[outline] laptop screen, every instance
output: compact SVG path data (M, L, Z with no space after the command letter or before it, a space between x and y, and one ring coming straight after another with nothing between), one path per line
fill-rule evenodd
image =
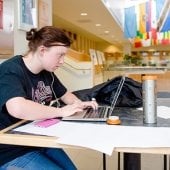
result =
M115 93L113 93L112 92L111 99L113 94L114 94L114 96L110 107L111 107L110 111L110 115L112 113L114 109L116 104L121 91L125 81L125 78L127 77L123 76L122 77L119 84L117 89Z

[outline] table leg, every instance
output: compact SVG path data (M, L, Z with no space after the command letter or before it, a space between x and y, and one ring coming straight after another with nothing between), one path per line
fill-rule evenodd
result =
M164 155L164 170L167 170L167 155Z
M120 152L118 152L118 170L120 170Z
M135 153L124 153L124 170L141 170L141 154Z
M103 170L106 170L106 155L107 154L103 153Z

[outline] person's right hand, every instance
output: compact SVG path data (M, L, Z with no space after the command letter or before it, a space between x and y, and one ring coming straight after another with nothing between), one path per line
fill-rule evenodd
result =
M65 107L60 108L61 112L61 117L65 117L70 116L76 113L76 112L80 112L83 111L84 107L84 106L83 102L79 101L81 102L76 102L72 104L64 106Z

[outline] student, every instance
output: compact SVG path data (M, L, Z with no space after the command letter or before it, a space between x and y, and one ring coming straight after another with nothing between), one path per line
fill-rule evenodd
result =
M58 117L64 117L69 116L78 111L82 111L86 107L91 107L95 109L99 105L94 101L86 101L84 102L80 100L73 94L66 89L53 72L63 64L65 55L71 43L70 39L65 34L62 30L52 26L46 26L38 30L32 29L26 33L26 39L30 42L28 43L29 51L24 55L17 55L0 64L0 130L17 122L21 119L30 120L48 119ZM26 170L38 170L42 169L47 170L57 170L61 169L68 170L76 170L75 166L67 155L62 149L30 147L23 146L5 145L0 144L0 167L6 169L10 167L20 168ZM56 101L59 99L67 105L59 108L50 106L51 101Z

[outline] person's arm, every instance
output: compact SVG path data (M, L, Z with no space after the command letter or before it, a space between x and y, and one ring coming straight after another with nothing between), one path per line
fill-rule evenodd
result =
M48 119L58 117L64 117L69 116L75 114L75 113L83 110L84 108L89 107L96 109L98 105L97 104L95 101L87 101L83 102L79 99L73 94L69 92L66 92L61 98L61 100L67 104L66 106L60 108L52 107L40 104L30 100L28 100L22 97L16 97L9 99L6 103L6 107L10 115L17 118L22 119L29 120Z
M66 92L61 98L61 99L64 103L70 105L71 103L71 105L75 103L76 103L84 108L89 107L91 107L96 110L98 106L97 102L95 101L97 100L87 101L81 101L77 96L70 92Z
M6 103L6 107L10 115L17 118L22 119L29 120L46 119L58 117L64 117L69 116L75 113L75 112L82 111L84 106L84 105L77 102L73 103L75 104L64 106L66 107L59 108L47 106L28 100L22 97L16 97L9 99Z
M81 100L76 96L72 93L67 91L61 98L62 101L66 104L72 104L76 102L81 102Z

